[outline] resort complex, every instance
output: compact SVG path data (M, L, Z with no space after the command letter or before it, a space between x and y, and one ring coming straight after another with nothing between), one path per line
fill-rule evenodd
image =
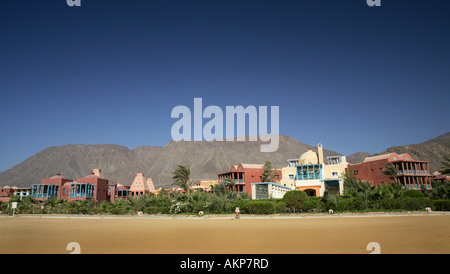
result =
M309 197L323 197L325 193L337 195L344 195L344 179L346 174L350 174L360 181L368 182L373 187L379 185L397 183L404 189L431 189L431 179L440 182L448 182L450 178L439 173L430 174L428 161L415 160L407 153L402 154L392 153L367 157L360 163L352 164L348 163L345 156L339 155L325 157L322 144L318 143L316 152L309 150L294 159L286 159L286 166L279 169L271 169L269 178L265 175L266 169L265 164L239 163L231 166L229 170L219 173L216 179L196 181L189 187L191 193L200 190L211 193L217 185L223 185L239 194L246 193L252 200L271 199L281 199L288 191L297 190L305 192ZM49 178L43 178L39 184L33 184L28 188L21 188L6 186L0 188L0 202L8 202L11 196L19 196L19 200L29 196L40 202L50 199L57 199L71 202L80 200L85 201L94 201L98 203L105 201L113 202L118 199L124 200L149 194L158 195L160 191L183 193L187 190L179 187L167 189L156 189L151 178L146 178L143 173L137 173L133 181L128 185L112 182L105 178L101 169L95 169L85 177L69 179L58 173ZM383 172L389 165L394 169L394 175Z
M85 177L79 178L75 181L65 178L59 173L49 178L44 178L40 184L34 184L28 189L6 186L0 189L0 201L7 202L10 196L17 195L23 198L29 195L39 201L44 201L50 199L56 199L68 201L73 201L82 200L86 201L91 200L98 202L107 201L113 202L117 199L121 199L125 200L129 197L133 197L150 193L157 194L151 178L145 179L143 173L138 173L130 186L125 186L119 183L114 183L104 178L101 169L94 169L92 173Z
M287 160L288 166L281 169L281 179L278 184L275 182L269 182L253 183L252 194L253 199L282 198L287 191L294 189L304 191L310 196L323 196L326 190L332 194L343 194L343 174L348 164L345 156L328 156L325 163L322 144L317 144L318 152L316 153L310 150L304 153L297 159L293 159Z

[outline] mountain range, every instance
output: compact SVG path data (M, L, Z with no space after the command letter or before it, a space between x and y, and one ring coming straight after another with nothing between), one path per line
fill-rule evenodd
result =
M429 169L430 173L440 170L441 163L444 161L444 156L450 156L450 131L444 134L419 144L412 144L408 145L398 146L391 147L382 152L374 154L374 156L377 155L394 152L400 154L404 153L408 153L412 158L416 160L420 160L429 161Z
M0 186L30 187L31 184L40 183L42 178L48 178L59 172L66 178L75 180L80 177L84 177L90 174L94 168L102 169L104 176L111 181L125 185L131 185L136 173L143 172L145 177L151 177L156 187L172 187L173 182L171 174L178 164L188 164L191 168L191 177L197 180L204 180L217 179L217 174L227 171L233 164L246 163L263 164L265 160L270 160L274 168L280 168L287 165L287 159L297 158L309 149L317 152L317 147L305 144L288 136L280 135L278 151L269 153L260 152L261 141L182 141L178 142L172 141L163 147L149 146L142 146L132 150L124 146L110 144L106 145L70 145L49 147L34 155L12 168L0 173ZM430 172L437 170L444 155L450 155L450 132L438 137L420 144L392 147L380 153L396 152L401 153L407 152L415 159L430 161ZM360 152L347 156L347 161L351 163L360 162L366 157L371 155L366 152ZM340 153L324 149L324 156L342 155Z

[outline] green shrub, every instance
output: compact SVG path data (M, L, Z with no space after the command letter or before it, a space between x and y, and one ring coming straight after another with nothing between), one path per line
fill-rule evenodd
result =
M369 208L373 210L381 211L386 210L390 211L391 210L423 210L427 207L431 207L433 203L430 199L423 197L417 197L415 198L408 197L401 199L387 199L372 201L369 204Z
M320 197L309 197L304 203L302 209L307 212L320 212L325 211L325 206L323 202L322 204L322 198Z
M169 214L170 212L170 207L147 207L146 209L146 213L149 214Z
M408 197L404 199L405 201L405 209L408 210L423 210L427 207L431 207L432 205L432 201L427 198L422 197L414 198Z
M370 201L369 204L369 208L373 210L379 211L388 210L404 210L405 208L405 201L402 199L381 199L383 200Z
M240 212L244 214L271 214L276 213L276 205L275 207L276 202L265 200L246 200L240 207Z
M286 208L286 204L281 200L279 200L274 203L274 209L275 213L284 213Z
M367 208L367 203L360 199L355 197L351 197L353 198L340 198L337 209L337 211L357 211L366 210Z
M325 210L330 210L328 209L337 210L339 209L341 199L340 195L336 194L330 194L326 191L322 200L323 201L325 206ZM341 198L343 199L345 199L346 198Z
M215 213L217 214L224 213L224 208L226 201L223 197L220 197L216 195L210 195L209 197L208 195L207 201L205 205L205 210L206 212Z
M450 200L433 200L432 203L432 209L438 211L450 211Z
M413 189L411 189L404 191L403 196L404 197L417 198L424 197L424 195L421 191Z
M293 190L289 191L283 196L282 201L286 204L286 208L290 210L295 212L299 212L304 211L304 207L305 203L308 199L308 195L303 191L296 190Z

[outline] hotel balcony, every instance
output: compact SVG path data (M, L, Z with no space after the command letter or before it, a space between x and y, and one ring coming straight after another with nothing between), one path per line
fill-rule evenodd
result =
M128 189L117 189L115 193L115 197L116 199L120 199L127 200L127 198L130 194L130 190Z
M305 174L298 174L297 176L298 180L314 180L321 179L320 173L318 172L313 172L315 173Z
M84 183L70 183L69 186L69 198L79 198L90 199L94 198L95 189L95 185L94 184Z
M32 184L31 196L36 199L51 199L58 198L59 191L59 187L58 185L50 184Z
M403 170L405 171L399 170L398 173L398 175L428 175L428 170Z
M315 180L322 179L322 165L320 164L314 164L310 165L298 165L297 168L297 180Z

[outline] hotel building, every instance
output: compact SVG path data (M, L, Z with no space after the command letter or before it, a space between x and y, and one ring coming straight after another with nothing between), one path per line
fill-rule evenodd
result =
M310 150L301 155L296 166L295 183L294 187L298 190L304 191L310 196L323 196L326 190L331 194L343 194L343 180L342 176L348 164L345 156L329 156L325 162L324 160L322 144L318 144L318 154Z
M282 168L281 172L282 177L279 183L252 183L252 199L277 198L282 198L287 191L295 189L306 192L308 196L323 196L326 190L331 194L343 195L343 185L344 181L343 176L348 165L345 156L330 156L325 160L323 154L323 149L322 144L318 144L318 153L309 150L304 153L297 159L287 159L288 166Z
M398 171L397 178L398 182L407 189L420 189L420 185L424 185L427 189L431 189L431 176L429 172L429 161L421 161L415 160L407 153L402 154L390 153L381 155L368 157L364 159L362 163L349 165L349 168L353 173L356 179L371 182L373 187L374 186L385 183L386 184L392 183L391 178L387 175L382 174L382 170L386 168L386 164L391 163L395 166Z
M240 164L231 166L230 171L225 172L218 175L218 183L225 182L229 179L235 179L235 187L238 192L247 192L248 194L252 194L252 183L259 183L263 180L261 179L263 171L263 164L244 164L240 163ZM280 182L282 174L279 168L275 177L274 183Z
M50 178L42 179L41 184L33 184L31 190L31 194L33 198L39 201L43 201L49 199L59 199L68 201L85 200L95 200L96 202L109 201L113 202L115 198L123 198L124 193L128 194L125 188L117 187L117 185L104 178L101 169L94 169L92 173L85 177L79 178L75 181L65 178L59 173ZM122 194L118 197L118 193Z
M151 178L145 178L143 173L137 173L137 174L131 185L129 189L130 193L130 195L134 197L137 196L151 193L156 194L156 191Z
M218 182L218 180L201 180L201 181L194 182L196 183L191 187L194 191L200 189L201 189L206 192L210 192L213 188Z
M7 186L3 186L5 187L0 187L0 202L9 202L10 197L13 196L19 196L19 199L22 199L26 197L31 194L31 189L29 188L21 188L14 186L13 187Z

